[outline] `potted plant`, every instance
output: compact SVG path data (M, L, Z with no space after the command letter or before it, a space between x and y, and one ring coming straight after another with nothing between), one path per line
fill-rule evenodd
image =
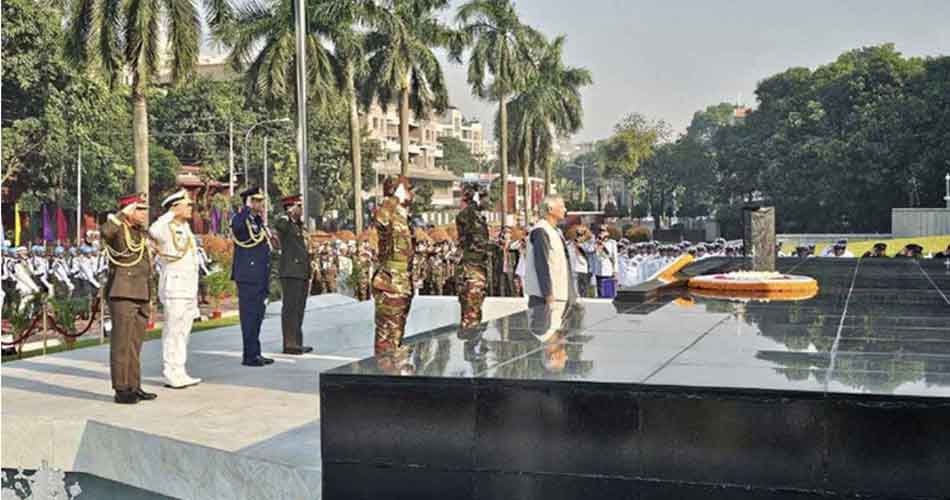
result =
M56 297L49 300L53 313L53 318L56 323L65 332L64 339L65 343L70 347L75 343L77 331L76 324L77 318L89 307L87 298Z
M213 310L210 318L215 319L221 318L222 314L220 307L222 300L227 297L232 295L235 291L235 285L226 272L222 270L217 270L206 276L205 280L208 288L208 292L212 299Z
M10 342L21 340L21 336L26 335L28 330L32 324L34 317L32 303L22 309L18 307L19 301L19 293L14 289L6 298L2 313L3 333L4 336L3 341ZM22 341L18 345L3 347L3 355L18 354Z

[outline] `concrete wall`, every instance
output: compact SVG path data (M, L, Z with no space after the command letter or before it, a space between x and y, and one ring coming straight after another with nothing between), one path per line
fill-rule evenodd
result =
M894 237L914 237L950 234L950 209L944 208L893 208L892 213L892 230Z

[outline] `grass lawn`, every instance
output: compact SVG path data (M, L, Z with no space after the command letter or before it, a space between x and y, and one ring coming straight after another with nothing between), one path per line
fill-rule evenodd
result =
M875 243L881 242L887 244L886 255L893 256L899 252L906 244L915 243L921 245L924 249L923 255L933 254L945 250L950 242L950 235L935 236L912 238L904 238L856 241L848 241L848 250L852 252L855 257L859 257L872 248ZM793 243L787 243L783 245L783 249L786 253L790 253L795 250ZM820 254L822 250L834 242L822 244L816 245L816 254Z
M232 316L213 320L208 320L194 323L192 333L213 329L235 325L239 323L239 316ZM47 354L51 354L59 352L93 346L100 345L98 338L81 339L75 343L70 347L64 344L53 347L47 348ZM2 362L13 361L43 355L41 348L23 353L22 356L15 355L7 355L2 357ZM145 341L155 340L161 338L161 328L156 328L147 331ZM105 343L110 342L107 336Z

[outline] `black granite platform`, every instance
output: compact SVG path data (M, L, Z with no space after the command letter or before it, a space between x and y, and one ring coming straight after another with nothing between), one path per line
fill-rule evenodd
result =
M320 380L324 497L329 498L524 498L948 498L950 486L950 271L943 261L817 259L779 259L778 269L817 278L821 291L812 299L794 302L731 301L707 299L681 291L661 293L643 303L593 302L562 309L539 308L488 323L473 332L451 327L414 337L412 359L398 366L370 358L323 373ZM719 264L702 263L705 272L741 267L745 261L721 259Z

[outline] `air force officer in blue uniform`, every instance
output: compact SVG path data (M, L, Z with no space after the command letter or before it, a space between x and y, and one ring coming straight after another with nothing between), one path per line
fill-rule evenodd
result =
M273 363L273 359L262 357L259 335L265 311L265 303L269 289L271 242L269 233L261 218L264 208L264 197L257 186L240 193L245 205L231 218L231 228L235 243L234 255L231 274L238 288L240 322L243 339L243 357L242 364L246 366L263 366Z

